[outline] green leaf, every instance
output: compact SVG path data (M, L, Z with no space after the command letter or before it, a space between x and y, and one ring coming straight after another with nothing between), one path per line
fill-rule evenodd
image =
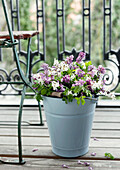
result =
M38 94L37 93L35 97L37 101L43 100L43 99L39 93Z
M64 96L62 100L65 101L66 104L68 104L67 98L65 97Z
M68 97L68 101L71 102L73 101L73 96L74 95L70 94L66 97Z
M105 153L105 157L107 157L113 160L114 159L115 159L113 155L110 153Z
M81 99L82 106L83 105L85 104L85 99L84 101L85 96L82 96Z
M41 95L46 95L47 93L47 89L43 88L41 91Z
M74 93L79 93L82 89L83 88L79 86L75 86L74 91L73 89Z
M76 101L77 99L77 103L79 106L80 102L81 97L75 97Z
M91 65L92 65L91 61L89 61L85 63L86 68L87 67Z

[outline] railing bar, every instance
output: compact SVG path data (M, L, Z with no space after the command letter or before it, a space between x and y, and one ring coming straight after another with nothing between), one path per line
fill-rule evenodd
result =
M46 38L45 31L45 5L44 7L45 2L46 1L42 0L42 8L43 14L42 18L43 26L43 52L44 60L46 60L46 39L45 36Z
M2 61L2 49L0 47L0 61Z
M63 38L63 51L65 51L65 15L64 4L64 0L62 0L62 24Z
M39 22L38 11L39 13L38 4L38 0L36 0L36 16L37 24L36 22L37 26L37 30L39 31ZM39 40L40 42L40 37L38 33L37 38L37 48L39 53L40 49L40 43Z
M59 46L59 27L58 14L58 0L56 0L56 19L57 33L57 50L58 60L59 58L59 49L60 51Z
M82 10L83 8L82 13L82 20L83 18L82 27L82 35L83 47L83 51L85 51L85 33L84 28L85 30L85 24L84 13L84 9L85 3L84 5L84 0L82 0Z
M112 13L111 4L111 0L110 1L110 9L109 22L109 51L111 51L111 40L112 42L111 35L112 24L111 17L111 11Z
M20 30L20 20L19 7L19 0L16 0L16 7L17 11L16 9L17 15L17 28L19 32ZM21 41L19 40L18 39L19 43L18 42L19 54L21 50Z
M13 0L10 0L10 4L11 12L11 17L12 27L13 32L14 30L14 24L12 12L13 10Z
M91 0L89 0L89 61L91 58Z
M103 0L103 12L104 10L103 15L103 56L105 61L106 59L105 55L106 49L106 41L105 38L106 40L106 35L105 30L106 32L105 23L106 23L105 16L105 0Z

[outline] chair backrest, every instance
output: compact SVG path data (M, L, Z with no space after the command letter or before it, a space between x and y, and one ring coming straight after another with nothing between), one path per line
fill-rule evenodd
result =
M5 16L7 26L9 33L11 42L14 43L15 39L14 41L14 38L11 25L9 18L8 11L6 3L6 0L2 0L2 3Z

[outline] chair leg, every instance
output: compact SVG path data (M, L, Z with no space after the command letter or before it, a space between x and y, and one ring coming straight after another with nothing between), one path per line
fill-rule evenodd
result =
M21 127L22 113L24 98L25 98L26 86L24 85L22 94L21 99L21 101L19 109L18 125L18 148L19 160L5 160L7 161L0 160L0 163L7 164L13 164L20 165L25 164L25 162L22 158L22 148L21 133Z
M26 86L24 86L23 89L22 93L20 106L19 109L18 125L18 146L19 158L19 162L20 164L24 164L26 162L22 160L22 147L21 134L21 124L22 114L23 106L25 95L26 90Z
M39 110L40 120L40 126L43 126L44 125L42 117L41 106L39 100L38 103Z

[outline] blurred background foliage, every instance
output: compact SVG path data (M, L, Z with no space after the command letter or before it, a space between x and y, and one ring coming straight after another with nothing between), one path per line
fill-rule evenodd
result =
M70 50L74 47L78 50L82 50L82 0L65 0L65 30L66 50ZM97 0L99 1L91 0L91 59L93 63L97 66L98 64L107 65L107 62L104 62L103 57L103 0ZM51 65L52 64L55 57L57 58L57 46L56 23L56 1L52 0L46 1L48 0L45 0L45 16L46 38L46 62L50 64ZM36 1L34 0L19 0L20 9L20 20L21 30L36 30ZM112 48L116 50L120 47L120 34L119 30L120 16L119 14L120 4L119 0L113 0L112 3ZM14 62L10 61L9 57L7 57L7 56L11 55L5 50L4 50L3 54L7 59L4 60L4 64L1 64L7 67L8 59L10 64L10 68L7 68L8 70L14 67ZM43 49L43 45L42 40L43 42L42 32L43 24L42 26L42 21L40 18L39 22L40 42L40 50L42 53ZM86 18L85 42L85 46L86 52L88 49L88 22ZM36 38L35 36L32 41L32 51L35 51L37 47L37 43ZM2 30L6 29L5 26L5 22L4 22L0 20L1 24L0 26L0 30ZM22 46L23 50L26 50L27 45L26 41L22 41ZM62 20L60 20L60 28L59 30L60 36L62 32ZM39 63L33 70L34 73L39 69L40 65ZM62 36L61 36L60 37L60 48L62 51ZM88 0L85 1L85 6L88 6ZM40 59L39 58L39 56L36 56L34 60ZM41 8L41 0L39 2L39 8ZM61 1L59 1L59 7L61 7ZM109 3L109 0L106 0L107 3ZM107 29L109 25L107 23ZM9 1L8 4L9 6ZM107 44L108 46L108 41Z

